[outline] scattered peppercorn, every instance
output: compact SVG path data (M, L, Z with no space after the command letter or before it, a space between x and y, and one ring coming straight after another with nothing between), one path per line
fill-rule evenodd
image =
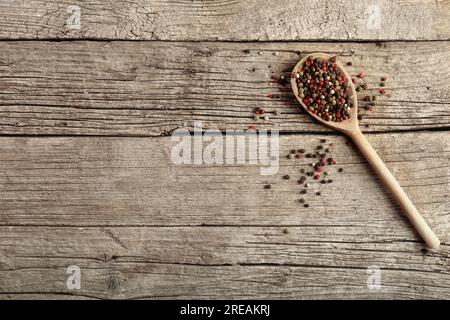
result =
M320 193L322 192L318 191L317 190L316 195L320 196L322 194Z
M283 234L288 234L289 233L288 229L284 229L283 232Z
M330 179L326 182L328 183L332 183L333 181L334 180Z
M301 198L303 199L299 199L300 204L301 203L305 203L305 199Z
M348 66L352 66L354 64L350 61L346 63Z
M322 143L326 143L328 141L325 139L320 139L321 144Z
M385 89L381 89L379 90L380 94L384 95L386 93Z
M284 175L284 177L282 177L286 180L289 180L290 179L290 175Z
M265 113L265 109L264 109L261 107L256 107L254 111L255 114L258 115L263 115Z
M342 167L338 169L339 170L337 171L342 173L344 170Z
M266 184L264 187L264 189L271 189L271 185L270 184Z
M365 77L364 73L360 72L362 73L360 73L356 76L361 79L364 79Z
M304 204L304 207L307 208L309 207L309 204Z
M378 85L381 87L385 87L385 83L383 82L382 82Z
M304 189L299 192L302 194L306 194L307 192L308 191Z
M357 116L358 120L363 120L363 116L361 115L359 115Z
M384 82L387 80L387 77L383 76L383 78L382 76L380 80Z

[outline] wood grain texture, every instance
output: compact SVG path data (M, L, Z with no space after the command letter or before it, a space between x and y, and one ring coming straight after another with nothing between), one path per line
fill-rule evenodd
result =
M450 138L447 132L418 132L413 133L369 135L369 139L443 242L442 251L438 253L424 253L422 243L354 148L341 136L327 135L328 141L336 144L332 152L339 165L330 169L333 184L312 184L310 190L322 190L322 197L309 192L305 197L311 205L307 210L298 203L300 188L296 182L307 161L280 158L280 173L275 176L260 176L258 166L245 165L219 166L173 165L170 160L170 137L150 138L70 137L58 138L0 138L0 298L9 298L287 298L450 298L449 239ZM281 156L294 147L315 148L320 135L289 135L281 137ZM73 292L66 288L66 268L74 263L82 269L82 290ZM367 290L368 266L379 266L382 271L382 290ZM291 174L291 180L282 180L283 174ZM267 183L272 183L272 190L262 188ZM345 168L343 173L335 172L338 167Z
M120 0L97 1L47 0L3 0L0 4L0 39L88 39L197 40L265 41L270 40L418 40L450 40L450 2L446 0L408 0L397 2L385 0L371 1L367 0L361 1L340 0L328 3L317 0L291 0L280 2L276 0L260 1L256 0L236 1L219 0L213 1L179 1L167 0L161 1L139 0L128 1ZM81 19L80 29L70 30L66 22L73 14L67 11L68 5L76 5L80 7Z
M291 160L284 156L294 147L312 149L319 143L316 135L289 135L280 137L281 156L278 176L261 176L259 165L174 165L171 160L171 147L178 144L169 137L154 138L2 138L0 145L1 190L0 203L0 225L111 226L241 225L287 225L300 223L316 224L319 220L327 224L342 223L342 218L365 223L369 217L385 225L401 219L398 209L383 191L382 187L358 152L340 136L330 136L329 140L338 143L333 152L333 157L346 172L337 175L337 166L331 166L331 174L336 180L333 184L317 185L323 187L324 197L308 195L313 210L298 205L300 187L297 183L301 168L308 169L309 159ZM369 140L421 212L441 237L448 226L449 156L449 134L445 132L370 135ZM282 179L283 174L292 174L292 179L286 182ZM266 183L274 184L271 190L262 189Z
M253 109L262 105L269 113L270 121L259 121L258 127L277 128L285 132L331 132L327 128L313 123L308 115L302 114L289 86L272 80L272 75L289 77L291 69L303 54L318 51L338 55L343 62L352 61L354 66L348 67L351 74L365 73L370 88L360 96L378 94L378 99L372 111L366 111L367 102L360 101L360 110L364 118L360 123L364 131L378 132L450 127L450 89L447 82L441 80L450 74L450 42L435 42L432 46L427 42L410 43L400 42L378 44L372 43L223 43L147 42L88 42L84 41L66 42L7 42L0 42L0 134L40 135L138 135L153 136L164 135L179 127L191 127L194 120L204 120L204 126L224 130L230 128L245 128L254 123ZM386 89L388 95L382 96L378 93L381 76L387 76ZM274 110L281 111L280 115L273 115Z
M357 228L343 225L339 226L261 227L115 227L111 228L0 227L0 238L3 256L0 262L0 299L31 297L40 298L55 295L59 298L182 298L217 299L256 298L289 299L348 298L444 299L450 297L449 245L445 245L440 253L423 253L416 242L401 240L404 228L388 228L392 232L400 232L393 237L374 232L370 226ZM81 290L70 290L66 288L67 268L71 264L81 268ZM368 268L378 266L381 270L381 290L367 289Z

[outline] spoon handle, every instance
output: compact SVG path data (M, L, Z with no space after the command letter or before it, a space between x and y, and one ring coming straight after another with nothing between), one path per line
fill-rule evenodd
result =
M430 249L438 250L440 245L440 241L417 210L398 182L369 143L360 130L356 130L349 134L349 135L359 149L382 181L403 209L406 215L414 227Z

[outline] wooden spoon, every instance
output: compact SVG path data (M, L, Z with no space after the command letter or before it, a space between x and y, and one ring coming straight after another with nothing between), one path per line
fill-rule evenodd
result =
M323 53L315 53L303 58L297 63L293 70L291 78L291 85L295 95L300 103L307 112L319 122L343 133L350 137L365 157L373 169L402 208L416 230L426 243L430 249L438 250L440 245L440 241L427 224L423 218L414 206L398 182L366 139L360 130L357 117L357 97L355 88L348 73L342 65L336 61L336 65L346 77L350 84L349 88L351 92L352 106L350 113L350 118L341 122L327 121L309 111L299 94L295 76L301 69L308 58L312 59L317 58L324 60L328 60L332 57Z

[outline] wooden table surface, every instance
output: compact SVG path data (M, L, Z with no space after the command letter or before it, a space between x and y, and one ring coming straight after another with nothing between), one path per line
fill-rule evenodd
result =
M132 1L0 0L0 299L143 298L280 298L299 299L344 298L373 299L450 298L450 84L450 0L361 1L312 1L136 0ZM350 74L365 72L370 94L378 94L380 77L387 76L386 95L380 96L372 110L362 108L368 104L360 99L363 131L441 240L441 252L424 251L424 245L357 150L343 136L317 124L299 110L289 87L271 80L272 75L289 77L290 70L303 55L318 51L337 55L342 62L351 61ZM256 165L175 165L171 160L171 133L178 128L192 129L195 120L201 120L205 129L245 129L254 124L253 110L259 106L269 111L270 120L259 122L258 129L280 129L280 170L276 176L262 176ZM299 187L294 180L284 181L282 175L298 176L305 163L284 157L293 148L313 149L322 138L335 144L332 155L345 172L334 175L334 183L323 186L321 198L311 196L309 209L299 204ZM67 268L73 264L81 269L81 288L73 290L67 286ZM380 270L380 287L367 286L373 268ZM79 13L80 28L73 28L71 19Z

